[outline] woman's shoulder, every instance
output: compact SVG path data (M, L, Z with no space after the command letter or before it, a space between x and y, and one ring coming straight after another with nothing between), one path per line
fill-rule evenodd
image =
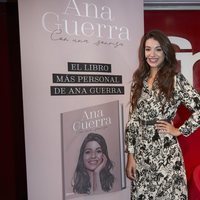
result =
M187 78L180 72L178 72L175 76L175 84L176 88L178 88L184 91L194 90L194 91L196 90Z
M179 73L176 73L175 77L175 81L178 83L188 83L188 81L185 77L181 72L177 72Z
M186 79L184 75L180 72L177 72L175 75L175 77L182 80L182 79Z
M174 86L176 89L177 90L182 90L186 87L190 85L188 81L185 77L181 72L179 72L175 74L174 79Z

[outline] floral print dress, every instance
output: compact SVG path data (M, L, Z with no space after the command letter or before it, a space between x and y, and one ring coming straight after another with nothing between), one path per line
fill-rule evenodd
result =
M136 176L133 182L132 180L131 200L188 200L185 168L181 150L176 137L166 133L160 133L156 131L154 125L143 125L139 122L142 120L147 121L158 119L165 119L172 120L175 116L178 106L182 103L193 112L191 116L178 130L185 136L188 136L200 126L200 97L196 90L192 87L181 73L178 73L175 77L175 82L174 87L175 87L173 100L169 102L165 102L164 96L159 96L155 81L151 90L147 87L147 79L144 80L142 94L135 110L132 114L127 124L126 133L126 145L129 153L133 153L136 161Z

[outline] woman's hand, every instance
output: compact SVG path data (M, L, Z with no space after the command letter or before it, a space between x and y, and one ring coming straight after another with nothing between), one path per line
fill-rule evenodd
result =
M155 127L158 131L160 133L167 133L173 136L177 136L181 135L181 133L178 129L173 126L173 124L163 120L160 120L156 122Z
M94 172L97 173L99 173L105 166L107 162L107 159L105 155L103 153L102 160L102 161L100 165L96 168Z
M92 176L93 176L92 178L93 188L93 192L97 192L97 193L103 190L102 189L100 178L100 172L105 166L107 162L107 158L103 153L102 160L102 161L100 165L93 171Z
M126 173L127 177L131 180L133 180L135 178L136 170L136 162L134 157L133 154L129 153L128 154L127 158Z

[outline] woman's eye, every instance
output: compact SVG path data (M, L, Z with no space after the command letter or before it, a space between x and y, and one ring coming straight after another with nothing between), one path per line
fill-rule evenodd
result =
M88 154L90 154L91 151L89 150L87 150L83 153Z
M163 51L161 50L163 49L160 48L156 49L158 52Z
M96 149L97 154L98 153L102 153L102 149L101 148L97 148L99 149Z

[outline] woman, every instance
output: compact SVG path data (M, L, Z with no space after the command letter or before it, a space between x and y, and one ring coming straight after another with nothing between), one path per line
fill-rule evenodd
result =
M126 170L128 178L132 180L131 199L136 200L144 199L147 200L187 200L187 187L185 169L181 150L176 137L180 135L188 136L200 126L200 97L196 90L191 86L182 74L176 72L177 66L177 62L174 49L168 38L160 30L153 30L143 36L140 46L139 53L139 68L134 72L131 90L131 95L130 104L131 102L130 117L127 124L126 135L126 142L128 154ZM172 121L174 119L178 106L182 103L193 112L191 116L183 125L178 128L174 127Z
M113 165L110 159L109 159L107 147L105 139L101 135L94 133L89 133L85 139L84 140L80 149L80 152L77 166L75 172L74 177L73 190L75 193L84 194L99 193L103 191L108 192L112 189L114 181L114 177L112 173L110 171L112 170L113 166Z

